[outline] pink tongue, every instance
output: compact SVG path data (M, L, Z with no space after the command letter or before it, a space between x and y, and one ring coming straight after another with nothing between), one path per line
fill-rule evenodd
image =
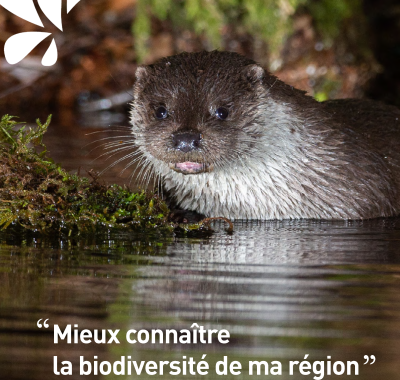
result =
M202 168L202 164L197 163L193 162L184 162L182 163L177 163L176 166L179 169L183 171L192 171L201 170Z

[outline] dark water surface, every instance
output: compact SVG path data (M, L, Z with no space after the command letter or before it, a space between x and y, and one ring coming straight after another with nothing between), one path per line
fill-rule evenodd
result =
M286 379L336 378L378 380L399 380L400 324L400 219L383 219L363 222L333 222L299 221L236 223L233 235L226 234L223 225L216 224L214 235L201 237L175 236L149 236L125 233L112 233L75 239L42 238L14 233L0 233L0 379L106 378L201 378L212 379L221 378L244 379L262 377L248 374L248 361L253 360L278 361L282 363L283 375L263 377ZM79 375L79 359L115 362L129 356L136 361L183 360L183 356L199 361L204 353L211 368L209 375L119 376ZM188 329L195 322L208 328L227 329L231 335L229 344L130 344L123 338L129 329ZM298 369L293 376L288 373L290 359L300 361L308 354L308 360L353 361L358 361L360 374L356 376L300 375ZM54 345L53 332L56 324L63 329L68 325L78 325L78 330L119 329L120 344L68 344L64 341ZM81 148L75 139L57 139L55 132L50 132L48 140L58 161L87 165L77 153ZM243 367L239 375L217 376L213 369L214 364L225 356L241 363ZM71 361L73 369L73 376L54 375L53 370L53 356L58 358L60 371L62 361ZM70 130L60 129L59 134L79 136L72 125ZM38 328L36 322L49 317L49 328ZM376 363L364 365L364 355L375 355Z
M290 360L302 360L307 353L310 360L352 360L360 363L360 375L345 378L380 379L398 379L400 340L400 219L362 222L314 222L310 221L249 223L236 223L234 235L225 234L222 226L216 225L217 232L206 238L172 237L150 237L125 234L93 237L76 241L51 241L29 238L23 240L11 234L0 234L0 373L4 379L49 379L57 377L53 373L53 356L73 362L74 378L79 378L79 356L92 361L94 356L112 362L129 355L135 360L182 360L183 355L199 360L206 353L209 364L227 357L243 364L242 374L231 378L250 378L246 368L249 360L281 361L284 373ZM129 344L122 338L120 344L53 344L53 325L77 324L80 329L120 329L121 338L128 329L189 329L194 321L207 328L226 329L231 333L230 343L205 345ZM49 318L49 329L39 329L35 323L41 318ZM372 365L362 365L365 355L375 355L377 361ZM287 372L275 378L313 378L313 376L290 376ZM196 378L201 376L164 376L166 378ZM206 378L221 378L211 372ZM105 378L123 377L110 375Z

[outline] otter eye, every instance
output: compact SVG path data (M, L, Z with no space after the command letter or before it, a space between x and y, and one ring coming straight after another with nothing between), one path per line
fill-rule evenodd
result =
M229 113L230 112L226 109L227 108L221 107L217 109L215 113L216 117L220 119L220 120L224 120L228 117Z
M155 113L156 118L162 120L160 119L164 119L168 116L168 112L166 108L162 106L161 106L159 107L158 107Z

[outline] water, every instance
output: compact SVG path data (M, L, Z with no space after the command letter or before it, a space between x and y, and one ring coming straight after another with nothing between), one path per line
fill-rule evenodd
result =
M4 379L49 379L58 377L53 374L53 356L73 364L73 378L79 378L79 356L91 361L96 356L102 361L114 362L124 356L140 361L181 360L183 355L199 360L204 353L210 365L226 356L241 363L244 369L240 375L227 377L248 379L247 363L251 360L281 361L283 374L276 378L314 378L296 374L291 376L287 373L289 360L302 360L307 353L311 360L356 361L360 364L360 379L398 379L399 361L400 296L398 291L400 282L400 219L387 219L367 222L330 222L296 221L253 223L236 223L234 235L228 235L221 224L215 225L215 234L207 237L184 237L138 236L127 233L93 237L75 241L55 239L51 241L2 233L0 253L0 371ZM219 343L190 345L178 344L127 344L124 335L129 329L188 329L195 322L208 328L227 329L231 335L230 343L224 345ZM55 323L64 329L67 324L77 324L80 329L120 329L121 344L53 344L53 331ZM35 323L41 318L49 318L50 329L39 329ZM375 355L376 363L363 365L365 355ZM165 376L165 378L196 378L201 376ZM207 379L221 378L210 371ZM122 377L109 375L105 378ZM357 376L344 376L351 379Z
M223 225L216 223L212 236L164 236L127 233L110 233L71 239L7 232L0 233L0 379L52 379L65 377L54 374L53 359L57 357L57 371L61 369L63 360L71 362L73 374L67 378L165 378L246 379L259 377L248 373L249 361L260 360L282 362L282 375L263 377L287 379L337 378L333 375L299 375L298 366L293 375L288 374L289 361L302 361L306 354L311 363L316 361L357 361L360 375L342 375L345 379L398 380L400 368L398 357L400 349L400 218L369 221L344 222L294 221L272 222L237 222L232 236L225 232ZM199 361L204 353L211 368L208 375L157 375L153 376L79 375L80 357L92 363L106 361L113 363L129 356L135 361L183 360L183 356ZM124 336L128 330L187 329L195 322L209 329L227 329L230 333L230 343L194 344L128 344ZM118 329L119 344L68 344L64 341L54 345L53 332L56 324L63 330L68 325L78 325L77 330ZM81 158L79 138L60 143L59 135L86 136L71 126L71 130L60 129L49 133L50 150L58 162L89 167L91 158ZM242 364L239 375L217 376L213 367L225 357ZM375 355L376 363L364 365L364 355ZM37 328L38 319L48 319L49 328Z

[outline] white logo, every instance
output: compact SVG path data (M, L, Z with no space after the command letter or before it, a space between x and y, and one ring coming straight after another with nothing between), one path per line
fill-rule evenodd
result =
M52 33L40 32L24 32L11 36L6 42L4 48L5 58L9 64L16 64L22 60L41 42ZM0 5L12 13L21 18L40 27L44 27L42 22L36 10L33 0L0 0ZM48 19L59 29L63 31L61 18L62 4L62 0L38 0L39 6ZM58 57L58 53L54 37L49 47L42 59L42 65L47 66L51 66L55 64ZM67 12L68 14L71 10L80 0L67 0Z

